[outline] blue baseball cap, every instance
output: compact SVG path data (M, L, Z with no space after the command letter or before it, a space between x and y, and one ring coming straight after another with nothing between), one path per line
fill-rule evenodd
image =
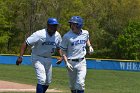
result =
M56 18L48 18L47 24L48 24L52 25L59 24Z

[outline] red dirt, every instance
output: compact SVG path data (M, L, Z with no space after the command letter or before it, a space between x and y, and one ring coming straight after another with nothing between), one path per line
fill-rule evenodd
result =
M0 92L14 92L12 91L17 92L35 92L36 90L36 86L31 85L23 84L16 83L7 81L1 81L0 79ZM47 92L54 92L58 93L63 92L55 89L48 89Z

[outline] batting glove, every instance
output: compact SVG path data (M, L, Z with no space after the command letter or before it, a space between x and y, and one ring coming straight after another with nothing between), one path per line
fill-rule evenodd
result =
M68 62L66 62L66 67L72 71L73 71L73 66Z
M92 54L94 51L95 50L91 47L93 46L89 46L89 54Z

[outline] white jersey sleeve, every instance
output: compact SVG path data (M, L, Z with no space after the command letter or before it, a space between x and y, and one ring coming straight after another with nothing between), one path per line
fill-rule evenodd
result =
M26 39L26 43L31 46L35 45L36 41L37 43L39 39L39 35L38 37L37 32L34 33Z

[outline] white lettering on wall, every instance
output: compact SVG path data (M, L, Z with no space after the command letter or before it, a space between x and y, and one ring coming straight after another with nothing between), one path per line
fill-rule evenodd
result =
M120 67L121 69L125 69L125 63L124 62L120 62Z
M126 69L129 70L133 69L132 68L132 62L128 62L126 63L127 65Z
M120 62L120 69L125 70L140 70L140 63L136 62Z
M133 67L132 68L133 70L137 70L138 69L137 64L134 64L133 62Z
M140 64L138 64L138 70L140 70Z

